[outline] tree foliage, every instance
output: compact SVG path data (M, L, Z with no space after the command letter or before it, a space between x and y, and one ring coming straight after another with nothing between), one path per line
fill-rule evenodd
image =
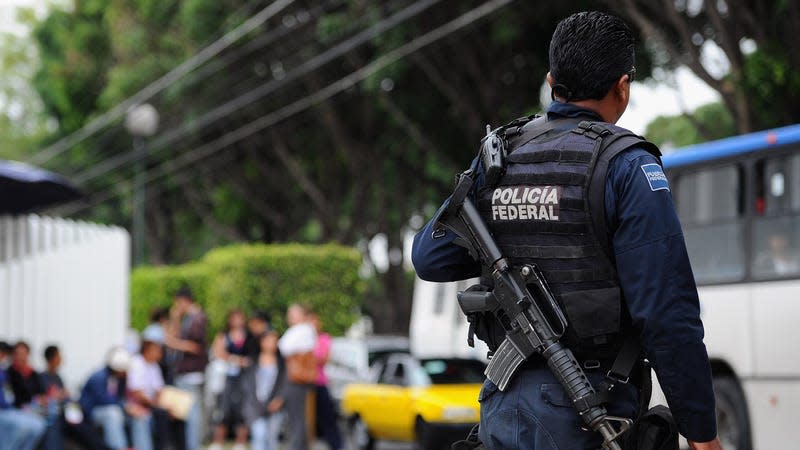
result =
M701 79L720 93L724 104L730 112L740 133L797 122L800 117L800 48L792 44L800 27L800 2L783 0L697 1L606 0L606 3L631 20L640 30L657 55L654 59L662 66L669 68L685 64ZM715 53L723 54L723 58L714 58Z
M0 70L0 158L9 159L23 159L49 132L49 121L38 93L29 82L36 71L37 51L36 43L24 37L7 32L0 32ZM28 14L22 14L30 20L35 20Z
M326 2L298 1L149 99L161 115L160 131L147 142L147 251L151 264L175 263L198 258L212 247L241 242L336 242L364 249L375 236L385 236L389 251L389 267L374 271L378 282L369 307L382 330L404 332L410 310L410 286L403 260L406 233L432 212L451 187L452 175L469 164L487 122L497 125L540 110L539 94L547 69L547 43L558 20L575 11L597 8L597 3L581 0L546 3L516 1L461 29L448 32L333 95L315 99L353 75L482 5L482 0L454 2L332 0ZM63 137L113 108L273 2L265 0L80 0L71 11L54 11L39 25L35 36L43 59L35 84L48 114L56 119L59 127L49 141ZM646 78L652 63L665 67L684 62L698 72L699 44L692 41L693 30L727 50L729 40L753 39L757 51L733 57L730 74L719 79L701 77L719 91L739 130L796 119L796 66L792 49L779 46L788 31L776 20L797 8L777 2L751 19L774 26L757 37L749 18L731 9L716 19L713 8L689 13L681 2L607 1L630 18L643 38L636 69ZM94 195L72 215L130 226L133 162L130 137L118 119L45 164L68 174ZM779 97L772 116L753 113L774 100L760 95ZM424 10L394 23L394 18L408 7ZM368 29L376 32L357 42Z
M665 151L670 149L722 138L736 134L736 128L732 116L722 103L710 103L697 108L695 112L671 116L659 116L648 125L645 134L650 141L658 145Z

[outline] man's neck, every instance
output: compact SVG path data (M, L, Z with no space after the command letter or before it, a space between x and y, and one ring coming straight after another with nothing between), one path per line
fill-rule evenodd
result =
M608 103L602 100L597 100L590 99L578 101L570 102L569 103L594 112L602 118L604 122L615 123L618 119L614 110Z

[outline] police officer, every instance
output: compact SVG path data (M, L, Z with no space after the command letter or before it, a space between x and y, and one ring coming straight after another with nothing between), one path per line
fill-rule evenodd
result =
M637 339L656 373L681 433L694 449L721 449L716 433L715 405L709 361L704 343L698 296L679 222L656 147L644 141L601 158L599 141L630 132L614 125L627 108L634 70L634 40L630 29L619 18L600 12L580 12L560 21L549 44L550 70L547 76L554 100L546 112L546 125L536 124L535 132L521 128L522 137L511 138L506 170L495 186L485 186L479 157L472 164L479 175L471 195L504 254L514 263L535 263L542 269L571 324L566 339L595 387L603 381L625 339ZM504 392L487 379L480 394L481 410L480 437L487 449L573 449L598 448L602 440L598 433L583 430L568 397L539 356L525 362ZM454 244L454 235L436 225L445 203L438 213L415 237L412 258L418 275L425 280L443 282L480 276L481 266L461 247ZM638 381L616 384L606 404L610 415L633 418L638 411ZM505 333L494 318L480 318L477 335L495 349ZM592 121L601 127L578 126L581 121Z

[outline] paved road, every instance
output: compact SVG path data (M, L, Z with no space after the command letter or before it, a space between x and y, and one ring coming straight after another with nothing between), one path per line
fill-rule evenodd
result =
M375 446L375 450L413 450L415 446L401 442L379 442L377 446ZM317 442L311 450L327 450L329 447L321 442ZM346 447L352 450L352 447Z
M376 446L376 450L413 450L413 445L404 443L390 442L381 442ZM320 442L314 445L312 450L326 450L330 447ZM351 450L353 448L347 447Z

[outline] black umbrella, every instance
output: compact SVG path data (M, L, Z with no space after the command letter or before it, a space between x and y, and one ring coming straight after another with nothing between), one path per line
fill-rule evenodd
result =
M37 167L19 162L0 160L0 214L9 213L22 213L77 199L82 197L82 193L64 177Z

